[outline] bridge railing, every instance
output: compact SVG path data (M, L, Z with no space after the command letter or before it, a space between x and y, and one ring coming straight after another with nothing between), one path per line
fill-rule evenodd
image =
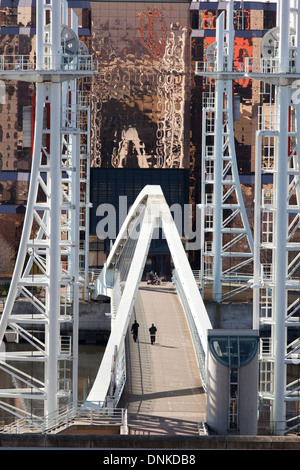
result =
M106 400L103 406L110 406L117 407L123 391L126 381L126 356L124 338L120 343L119 347L115 346L115 352L112 358L111 379L111 383L110 388L107 395Z
M106 406L106 403L99 402L98 406L88 407L79 405L75 406L71 405L67 405L56 412L50 415L43 417L25 417L16 421L10 425L6 425L0 428L0 433L13 434L36 433L43 433L41 434L53 433L63 428L66 428L74 424L79 425L116 425L122 427L124 435L127 433L127 410L123 408L114 408Z
M194 320L193 316L186 294L182 285L177 276L176 269L174 269L172 275L172 281L176 290L180 300L188 323L193 345L197 360L199 372L204 390L206 390L207 385L206 362L206 354L202 344L199 332Z

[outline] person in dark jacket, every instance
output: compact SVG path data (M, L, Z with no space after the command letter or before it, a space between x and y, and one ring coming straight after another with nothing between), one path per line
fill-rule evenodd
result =
M150 336L151 344L152 346L155 342L155 340L157 329L152 322L152 326L149 328Z
M133 336L134 341L136 342L138 337L138 332L139 324L136 319L132 325L131 329Z

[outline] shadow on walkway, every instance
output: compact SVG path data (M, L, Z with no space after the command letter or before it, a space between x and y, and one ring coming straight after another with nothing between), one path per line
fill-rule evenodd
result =
M195 435L197 432L197 426L194 421L190 421L185 419L181 419L170 417L145 414L140 413L138 414L134 414L128 413L129 429L129 433L132 435L154 435L152 434L161 435Z
M190 335L183 311L175 290L169 282L168 286L142 286L139 290L126 339L126 352L127 378L123 394L118 405L128 409L128 423L130 434L186 434L198 434L198 423L205 418L206 406L206 396L202 386ZM157 343L150 345L149 328L153 322L158 328ZM131 325L136 318L139 324L138 342L134 342L130 333Z

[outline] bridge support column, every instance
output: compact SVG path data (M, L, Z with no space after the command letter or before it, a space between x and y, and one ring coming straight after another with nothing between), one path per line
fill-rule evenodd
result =
M230 434L251 435L257 435L257 411L258 389L258 341L259 337L257 331L246 329L248 330L210 330L208 334L207 399L207 425L219 434L226 435Z

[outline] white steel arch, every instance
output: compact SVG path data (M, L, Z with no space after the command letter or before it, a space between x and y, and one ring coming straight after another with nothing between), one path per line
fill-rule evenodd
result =
M37 31L34 57L15 57L13 61L3 56L0 68L1 78L36 82L36 96L34 146L29 192L23 229L11 285L0 323L0 342L1 346L0 368L9 378L9 383L14 384L0 390L0 407L17 417L42 416L56 412L62 402L77 402L78 315L80 279L79 274L79 227L81 136L87 134L86 123L87 104L82 102L77 80L95 73L94 64L89 56L80 54L79 43L76 31L77 25L76 16L72 10L72 30L68 25L68 5L66 0L37 0ZM5 336L13 331L26 345L17 354L3 349ZM28 301L31 309L27 312L14 310L16 298ZM70 327L71 334L62 336L62 324ZM33 409L29 402L36 404Z
M206 282L213 282L213 299L218 302L227 300L243 290L249 289L247 282L252 277L253 263L253 237L248 220L241 190L235 151L233 119L233 81L243 77L243 63L233 64L234 39L233 20L233 0L227 2L226 17L223 11L217 20L216 41L206 52L206 62L197 62L196 75L207 77L214 80L214 88L204 93L203 97L202 164L202 206L204 214L203 229L203 237L204 243L201 255L201 284L204 292Z
M86 406L97 406L111 398L115 406L121 394L126 378L125 373L125 349L124 342L126 334L146 260L154 229L158 227L162 228L174 263L176 280L175 285L180 292L180 296L185 312L197 333L197 340L194 344L194 348L201 352L197 354L199 368L204 388L205 386L205 375L207 344L207 330L212 328L211 324L175 224L168 206L166 202L160 186L146 186L141 192L130 210L124 222L101 273L95 284L93 296L105 295L111 298L112 313L111 332L98 373L92 388L86 400Z

